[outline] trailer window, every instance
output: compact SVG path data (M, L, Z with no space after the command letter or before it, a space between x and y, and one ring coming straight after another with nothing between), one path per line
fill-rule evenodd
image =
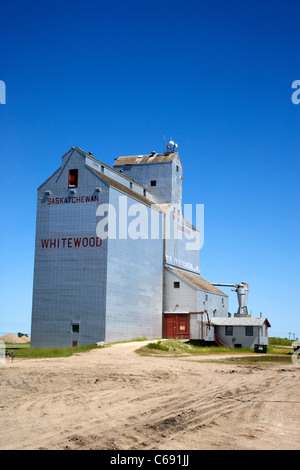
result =
M233 327L231 326L226 326L225 329L225 335L228 336L232 336L233 334Z
M69 170L69 181L68 186L71 187L77 187L78 185L78 169L73 169Z
M174 288L180 288L180 282L176 282L178 281L174 282Z
M248 336L253 336L253 326L246 326L245 329L245 335Z

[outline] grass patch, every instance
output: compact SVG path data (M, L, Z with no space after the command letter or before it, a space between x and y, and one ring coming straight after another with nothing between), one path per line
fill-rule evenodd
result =
M217 360L216 362L225 364L250 366L251 365L265 365L280 364L291 365L292 363L290 355L271 355L265 354L263 355L252 356L240 357L235 357Z
M25 349L30 348L30 342L26 343L5 343L5 348L8 349Z
M269 346L291 346L294 341L295 340L290 340L286 338L274 337L269 337L268 340Z
M255 365L256 364L273 364L278 363L287 365L291 363L291 356L293 352L292 348L273 345L268 348L268 352L265 354L254 353L253 349L240 348L236 349L214 346L198 346L187 342L183 342L173 339L171 339L162 341L152 342L135 351L139 354L146 356L173 357L187 357L192 355L207 356L207 362L218 362L233 364ZM218 359L210 360L208 356L215 355L221 355L225 354L230 357L224 359ZM231 357L230 356L242 355L242 357Z
M155 349L161 351L169 351L169 347L168 346L161 343L161 341L156 342L158 343L149 343L146 348L151 350Z
M24 347L24 345L15 349L11 349L7 344L6 349L9 354L13 351L14 356L17 358L23 358L27 359L38 358L48 358L69 357L75 354L77 354L90 351L90 350L103 348L105 346L99 346L93 345L72 347L68 347L60 348L56 347L46 348L38 348ZM10 346L14 348L16 345Z
M169 356L177 356L200 355L220 354L224 353L229 354L233 354L237 351L229 348L214 346L207 346L203 347L192 344L188 342L182 342L178 340L172 339L167 339L169 340L160 341L153 343L151 342L135 351L139 354L144 355ZM248 349L239 349L239 353L248 353L251 351Z

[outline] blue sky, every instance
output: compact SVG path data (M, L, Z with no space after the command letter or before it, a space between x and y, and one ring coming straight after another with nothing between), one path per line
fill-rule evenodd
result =
M300 5L298 0L229 1L90 1L27 1L0 0L1 27L0 78L6 85L6 105L0 105L0 154L2 166L1 196L1 265L0 334L20 331L30 333L37 187L60 166L62 155L72 146L78 146L111 166L117 156L163 151L163 137L177 141L184 170L183 203L205 205L205 242L201 254L201 274L211 282L248 282L250 287L248 306L253 316L267 316L272 326L271 336L287 336L290 331L300 338L299 285L299 134L300 106L292 103L292 82L300 78L299 47L299 21ZM231 313L237 309L236 295L228 289Z

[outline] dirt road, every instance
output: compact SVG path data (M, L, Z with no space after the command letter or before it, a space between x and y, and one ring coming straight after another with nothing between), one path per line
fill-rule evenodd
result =
M123 343L69 358L7 361L6 365L0 366L0 408L1 422L0 449L118 449L167 450L220 449L300 449L300 420L299 365L282 366L278 365L248 367L205 363L199 357L187 358L164 358L138 356L134 351L145 343Z

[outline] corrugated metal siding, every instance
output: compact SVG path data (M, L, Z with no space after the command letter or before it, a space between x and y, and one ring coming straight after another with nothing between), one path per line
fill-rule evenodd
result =
M193 311L196 311L197 307L197 291L192 287L185 282L180 282L181 279L168 269L164 269L164 312L176 312L181 313ZM180 288L174 288L174 282L179 282L180 284Z
M209 293L198 289L197 294L197 311L207 310L210 320L214 317L228 317L228 297L224 295L224 296L210 292Z
M32 346L36 347L59 346L71 346L73 341L77 341L79 345L104 340L105 336L105 310L107 242L103 241L101 247L91 246L74 247L74 239L81 240L95 238L96 232L96 208L99 202L75 202L55 204L56 198L74 197L79 198L93 195L95 187L102 187L102 192L98 194L101 202L108 202L108 187L102 183L91 171L85 171L83 159L75 150L65 155L62 169L54 174L38 191L36 236L31 341ZM79 184L75 195L71 195L68 186L68 171L72 168L79 168ZM72 322L80 324L79 333L72 333ZM42 247L41 240L49 240L47 249ZM55 201L52 205L47 203L49 197ZM46 189L52 192L50 196L45 194ZM49 246L52 239L52 247ZM58 249L58 239L60 244Z
M215 330L218 337L228 345L228 347L234 347L235 344L240 344L244 348L249 348L253 349L255 344L268 345L268 338L265 334L265 328L263 331L263 336L261 333L261 327L257 327L253 326L253 336L246 336L245 330L245 326L233 326L233 332L232 336L226 336L225 331L225 326L215 326Z
M163 163L147 164L118 166L118 170L123 169L123 174L138 182L150 191L153 197L153 200L158 203L167 203L172 202L172 194L173 190L172 183L172 162ZM156 186L151 186L151 181L156 180Z
M145 337L149 338L162 337L162 300L163 246L162 239L152 240L149 236L149 240L141 239L134 240L128 239L109 240L108 245L107 287L106 322L106 341L119 341ZM121 193L110 187L110 203L118 208L118 199ZM128 209L138 202L128 197L127 202ZM150 208L145 205L150 222ZM149 235L152 226L149 222Z
M193 340L202 340L212 342L214 341L214 328L212 325L208 325L207 318L206 314L200 315L202 314L191 314L190 317L190 339Z

